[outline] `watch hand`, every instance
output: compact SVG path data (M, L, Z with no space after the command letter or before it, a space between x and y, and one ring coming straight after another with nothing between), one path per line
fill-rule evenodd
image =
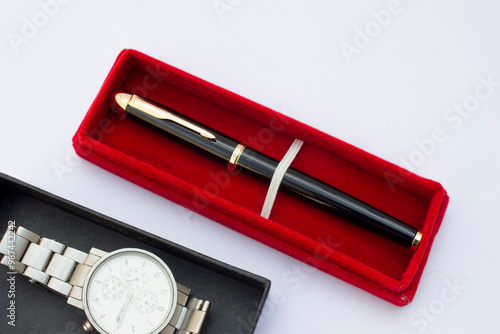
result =
M154 304L152 304L148 301L146 301L146 304L152 308L154 308Z
M130 278L132 279L125 278L125 281L130 281L139 280L139 278L137 277L135 278Z
M122 306L117 316L116 321L118 324L117 323L117 328L119 328L122 322L125 312L133 297L133 294L129 292L126 300Z

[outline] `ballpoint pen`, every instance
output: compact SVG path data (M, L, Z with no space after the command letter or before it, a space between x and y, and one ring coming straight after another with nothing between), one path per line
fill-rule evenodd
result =
M230 137L181 115L167 107L158 105L139 96L126 93L116 93L115 99L119 106L124 110L127 115L132 115L214 156L227 163L230 170L234 170L238 167L248 172L270 180L279 163L278 161L257 151ZM348 221L360 226L407 248L416 249L421 241L422 235L417 229L340 190L333 187L315 178L290 167L284 174L280 188L287 190L311 201Z

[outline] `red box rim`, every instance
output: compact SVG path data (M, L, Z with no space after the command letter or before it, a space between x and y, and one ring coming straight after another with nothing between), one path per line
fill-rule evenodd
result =
M283 226L277 227L275 223L254 213L244 217L240 213L241 208L223 198L217 197L213 198L209 206L203 210L202 214L236 230L280 250L305 262L312 259L316 251L326 252L330 255L316 266L320 269L374 294L397 305L404 305L410 302L415 293L433 241L442 220L448 201L448 197L443 187L434 181L427 180L405 171L405 177L411 182L424 184L433 195L423 226L422 233L430 237L423 239L400 280L388 276L360 262L310 239L304 238L297 231L287 230L286 236L282 234ZM134 50L127 49L121 52L81 125L73 139L75 150L82 157L106 169L173 201L196 211L200 211L186 205L193 195L192 191L185 191L193 186L178 178L166 177L163 171L152 168L145 163L123 153L92 138L88 134L99 125L104 116L98 111L103 109L103 105L108 106L111 94L115 91L120 80L120 73L127 62L132 58L156 64L187 81L196 83L210 94L237 99L259 114L272 114L276 112L228 91L152 58ZM359 163L367 156L376 164L369 172L383 169L396 174L401 174L401 168L383 160L297 121L281 115L297 126L307 129L307 132L319 137L323 148L342 147L356 152L353 163Z

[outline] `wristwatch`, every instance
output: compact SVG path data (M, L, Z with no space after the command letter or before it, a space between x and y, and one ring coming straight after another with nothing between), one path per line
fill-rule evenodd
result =
M190 297L190 289L176 282L168 266L157 256L145 250L134 248L121 249L108 253L93 247L88 254L60 243L54 240L42 237L23 227L10 223L0 243L0 251L1 263L11 270L30 278L30 282L39 284L68 298L68 304L83 309L87 317L82 329L89 333L95 330L101 333L166 334L199 334L211 302Z

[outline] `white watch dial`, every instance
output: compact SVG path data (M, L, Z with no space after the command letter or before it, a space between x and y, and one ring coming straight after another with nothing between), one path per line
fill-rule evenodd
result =
M164 328L172 316L176 303L177 291L175 282L169 269L162 260L150 253L140 249L124 249L110 253L101 259L90 271L84 286L84 308L91 323L99 331L105 333L123 333L136 334L157 333Z

